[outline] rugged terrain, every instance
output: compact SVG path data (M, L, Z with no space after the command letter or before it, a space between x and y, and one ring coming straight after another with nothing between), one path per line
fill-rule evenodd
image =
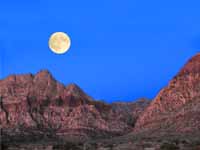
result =
M187 62L177 75L171 80L167 86L162 89L156 97L151 104L139 118L137 122L134 130L139 132L150 131L158 133L164 132L163 133L175 132L178 133L198 133L200 130L200 72L200 54L197 54Z
M188 61L173 79L158 94L151 102L145 99L141 99L135 102L126 103L120 102L109 104L99 101L94 100L76 85L72 84L66 87L55 80L48 71L42 71L35 75L12 75L5 79L0 81L0 94L1 98L0 117L0 121L3 132L3 149L17 149L60 150L69 149L76 150L80 149L87 150L175 150L199 150L200 148L200 63L200 54L198 53Z
M44 138L48 139L57 138L61 138L65 139L67 137L75 138L79 140L86 140L90 138L96 138L109 137L123 135L131 131L138 117L141 113L148 105L150 101L143 99L133 103L119 103L107 104L101 101L94 100L90 97L80 88L76 84L71 84L66 87L60 83L56 81L48 71L44 70L34 75L30 74L22 75L12 75L0 81L0 96L1 100L0 115L0 123L2 127L4 141L5 139L17 141L37 139Z

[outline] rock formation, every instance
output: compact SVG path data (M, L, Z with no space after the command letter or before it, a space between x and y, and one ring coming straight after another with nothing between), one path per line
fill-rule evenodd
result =
M57 136L77 136L81 138L93 137L112 136L121 135L131 131L138 116L150 102L145 100L134 103L121 104L117 103L109 105L100 101L95 101L90 97L80 88L76 84L71 84L66 87L60 83L56 81L48 71L44 70L34 75L30 74L22 75L12 75L3 80L0 81L0 96L1 100L0 115L0 123L3 129L3 134L13 135L32 134L54 134Z
M189 60L175 77L171 80L167 86L162 89L145 111L139 118L137 121L136 126L134 130L138 132L148 131L152 131L155 133L172 133L176 134L183 133L199 133L200 129L200 71L200 54L197 54Z

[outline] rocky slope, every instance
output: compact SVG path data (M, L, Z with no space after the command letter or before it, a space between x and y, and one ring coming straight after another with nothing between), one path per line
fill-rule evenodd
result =
M42 134L55 135L56 139L48 143L44 143L40 141L38 143L26 142L22 142L18 144L8 144L3 143L4 149L38 149L61 150L65 149L102 150L123 150L142 150L146 149L157 150L177 149L184 150L195 150L200 148L200 95L200 54L197 54L189 60L175 77L171 80L167 86L162 89L151 103L147 100L143 99L133 103L118 103L106 104L100 101L95 101L84 93L77 85L73 84L66 87L54 80L49 71L42 71L35 75L14 75L0 81L0 94L1 98L0 109L0 124L7 135L15 135L18 133L26 134L30 132L37 135ZM93 138L83 142L77 143L70 135L81 137L97 137L98 134L101 138ZM71 142L67 141L62 142L62 140L55 140L61 135L73 140ZM103 138L108 136L113 138ZM133 130L135 132L128 133ZM19 138L17 137L14 141Z
M134 127L135 124L138 118L149 104L150 104L151 101L145 98L140 98L142 99L139 99L135 102L115 102L111 104L112 108L118 115L117 115L119 119L124 121L125 122L129 125L133 127Z
M161 134L172 133L176 134L181 133L199 133L200 129L200 71L200 54L197 54L189 60L176 76L171 80L167 86L162 89L142 115L138 118L134 131L138 132L151 131L157 134Z
M1 100L0 107L0 124L3 130L3 134L10 136L15 135L37 135L39 134L48 136L53 135L61 137L78 136L79 138L98 137L122 135L130 131L134 125L135 121L140 113L142 112L149 103L149 101L145 100L134 103L120 104L113 104L109 105L99 101L95 101L85 93L75 84L71 84L66 87L60 83L56 81L48 71L44 70L34 75L30 74L22 75L12 75L3 80L0 81L0 96Z

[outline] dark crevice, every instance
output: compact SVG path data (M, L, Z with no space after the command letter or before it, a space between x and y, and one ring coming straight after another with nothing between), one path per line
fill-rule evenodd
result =
M31 100L32 99L36 100L33 98L27 97L28 111L32 120L38 125L38 123L37 118L36 120L32 113Z
M1 95L0 100L0 108L5 112L6 116L6 123L9 124L9 122L8 115L9 115L3 104L3 97Z

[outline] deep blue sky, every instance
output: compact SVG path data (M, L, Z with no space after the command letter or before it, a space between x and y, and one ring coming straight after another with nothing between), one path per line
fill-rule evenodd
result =
M190 57L199 51L200 47L200 0L194 0L186 1L182 0L169 0L165 1L157 0L103 0L99 1L91 0L78 1L72 0L17 0L0 1L0 33L1 77L5 77L10 74L29 73L35 73L42 69L46 69L50 70L57 80L65 84L74 82L84 89L88 94L97 99L103 99L110 102L117 100L130 101L142 97L153 98L160 89L167 84L169 80L173 77ZM50 34L57 31L63 31L70 35L72 42L72 46L68 53L64 55L57 55L51 52L48 47L48 41Z

